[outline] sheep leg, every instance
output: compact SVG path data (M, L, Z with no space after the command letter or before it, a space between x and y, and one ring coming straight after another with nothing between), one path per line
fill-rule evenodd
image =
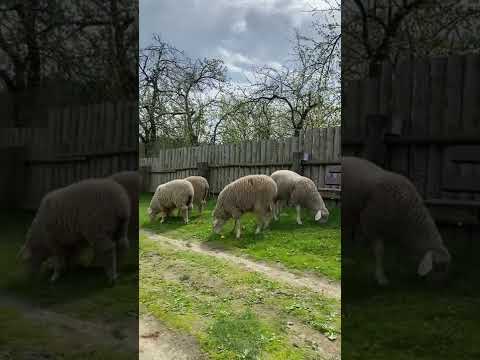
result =
M301 209L300 205L296 205L296 218L297 224L301 225L303 224L301 218Z
M267 217L266 216L263 220L263 228L264 230L267 229L270 223L270 219Z
M65 263L64 259L60 256L57 255L52 258L53 264L53 273L50 279L50 282L54 283L55 282L58 280L62 271L65 267Z
M255 234L259 234L261 231L265 221L265 214L261 213L257 213L256 217L257 219L257 225L256 229Z
M103 267L106 275L108 279L109 283L113 285L117 279L118 275L117 274L117 258L116 249L115 247L110 250L104 253L104 260Z
M240 218L235 218L235 223L234 229L235 231L237 240L239 237L240 239L241 231L241 227Z
M116 236L115 240L117 249L116 251L117 259L117 264L121 262L119 261L124 258L130 247L128 235L129 229L129 223L128 219L123 219L120 223L118 227L118 232L115 234Z
M278 215L279 211L279 205L280 201L278 200L274 203L273 210L273 216L275 221L278 221L279 217Z
M375 276L377 281L379 285L384 286L388 285L389 282L385 274L383 265L384 253L384 244L382 240L375 240L373 244L373 245L375 257Z
M277 200L276 205L274 208L275 210L276 215L276 219L274 220L279 220L279 218L280 214L283 209L285 205L285 201L283 200Z
M184 206L183 206L181 210L183 214L183 219L185 224L188 224L189 221L188 214L189 207L186 205ZM180 212L180 209L179 210Z

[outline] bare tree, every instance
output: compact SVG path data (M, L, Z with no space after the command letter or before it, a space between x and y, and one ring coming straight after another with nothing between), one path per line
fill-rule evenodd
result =
M295 58L289 65L278 68L272 67L262 67L256 70L256 78L251 82L252 89L249 102L282 103L294 136L298 136L301 130L305 128L314 109L326 107L338 109L327 104L338 101L339 85L338 75L339 71L339 53L337 49L336 40L331 41L315 41L296 32L294 51Z
M183 52L166 43L158 36L154 36L154 44L144 49L140 57L140 74L141 140L147 144L159 138L167 142L175 142L174 139L181 139L181 144L194 146L200 144L201 138L207 136L206 132L208 120L207 115L219 100L222 86L226 81L226 69L221 60L215 59L192 59Z
M478 50L480 45L477 33L480 9L464 1L448 0L443 1L421 0L404 0L400 1L386 0L350 0L342 2L342 19L343 47L343 75L349 78L355 78L362 77L368 74L375 75L378 63L389 62L394 65L404 59L427 56L447 55L451 53L455 53Z
M79 2L40 0L30 0L26 1L12 0L0 5L0 56L5 60L0 67L0 78L7 90L11 92L20 92L28 88L36 88L48 81L58 79L88 84L104 82L109 85L105 92L116 89L115 95L138 98L136 82L137 74L136 57L139 50L133 47L138 43L136 9L130 0L112 0L108 1L90 0Z

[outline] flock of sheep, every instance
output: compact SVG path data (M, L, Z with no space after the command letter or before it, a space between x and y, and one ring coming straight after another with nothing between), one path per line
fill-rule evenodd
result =
M53 191L45 195L27 234L25 243L19 253L20 257L27 262L32 273L38 273L43 263L49 261L52 272L51 281L56 281L64 270L78 261L78 257L85 248L93 250L93 263L103 267L110 282L115 282L117 275L117 265L130 245L128 240L138 238L138 198L141 179L137 171L126 171L104 178L87 179ZM372 242L375 259L375 278L380 285L386 285L388 280L383 267L384 245L394 243L406 245L418 259L417 274L438 280L446 277L451 259L450 253L444 244L436 225L414 185L404 176L385 170L366 160L353 157L342 157L342 242L353 239L356 232ZM316 221L327 222L329 212L313 181L289 170L279 170L270 175L251 175L242 177L230 183L220 192L213 214L213 231L218 234L229 219L234 218L236 238L240 237L241 230L240 219L245 212L253 212L257 219L256 234L268 227L272 218L278 220L280 211L284 206L295 207L297 212L297 223L301 225L301 209L307 209L313 212ZM158 215L162 222L176 210L183 215L184 222L188 223L188 215L195 203L201 213L209 193L209 185L205 177L193 176L185 179L177 179L158 186L151 200L148 213L152 222Z
M233 218L235 222L234 230L238 239L241 231L240 217L247 212L253 212L257 218L256 234L268 227L272 218L278 221L280 209L286 205L296 207L298 224L302 224L301 217L301 209L308 209L314 213L315 220L324 222L328 220L329 212L314 182L310 179L288 170L281 170L274 172L271 176L263 175L250 175L242 177L230 183L220 192L213 214L213 229L215 233L219 233L224 225L229 219ZM148 212L151 221L160 216L162 222L177 209L181 212L185 223L188 223L188 212L193 208L193 204L197 204L201 213L209 192L209 184L205 178L198 176L193 176L183 179L177 179L158 186L151 200Z

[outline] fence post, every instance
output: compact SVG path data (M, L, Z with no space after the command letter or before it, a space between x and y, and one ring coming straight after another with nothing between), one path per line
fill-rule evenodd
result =
M150 191L151 179L151 167L149 166L140 166L139 169L142 181L142 185L141 183L142 188L141 191L144 192L148 192Z
M209 169L208 162L198 162L197 165L197 172L198 176L201 176L205 178L210 184L209 173Z
M304 158L304 154L303 151L299 151L297 152L293 152L292 155L292 166L291 170L301 175L303 175L303 164L302 162Z
M387 151L387 146L385 143L385 137L387 130L389 119L387 116L379 114L369 114L366 119L367 129L367 133L364 150L364 157L369 160L382 167L386 167Z

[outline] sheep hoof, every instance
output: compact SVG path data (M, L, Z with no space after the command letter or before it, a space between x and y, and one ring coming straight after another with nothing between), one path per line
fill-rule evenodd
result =
M298 226L299 225L303 225L302 221L298 220L297 221Z

